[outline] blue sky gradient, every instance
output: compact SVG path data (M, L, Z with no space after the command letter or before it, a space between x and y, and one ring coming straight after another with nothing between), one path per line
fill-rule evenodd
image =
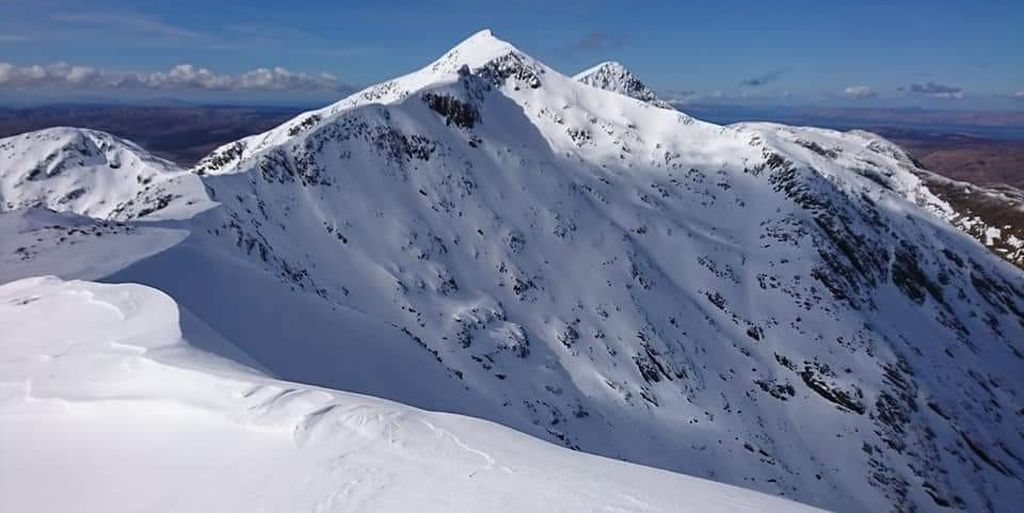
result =
M53 85L31 75L29 68L63 62L112 76L164 72L184 62L223 78L219 86L175 87L156 77L146 94L181 97L211 95L240 99L317 100L340 96L346 87L367 85L419 68L474 31L486 28L563 72L572 73L604 59L619 59L665 97L702 103L906 106L1024 110L1024 1L913 0L876 2L714 0L634 3L589 1L417 2L400 0L365 2L251 0L243 2L183 1L126 2L117 0L0 0L0 63L7 63L0 70L0 99L38 95L55 88L54 95L110 95L112 86L96 81ZM254 69L281 66L302 79L282 74L275 86L245 85L236 77ZM117 94L144 94L120 83ZM46 79L59 81L61 70ZM332 76L318 83L323 72Z

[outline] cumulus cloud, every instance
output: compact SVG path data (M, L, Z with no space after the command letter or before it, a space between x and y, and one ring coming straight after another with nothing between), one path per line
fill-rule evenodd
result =
M749 78L741 81L739 85L747 87L759 87L778 80L784 75L790 72L792 70L787 68L777 70L761 75Z
M847 98L856 100L874 98L878 96L876 91L869 86L857 85L847 86L843 91L842 95Z
M292 72L282 67L254 69L240 74L216 74L208 69L189 64L180 64L167 71L142 73L136 72L113 72L86 66L59 63L48 65L18 66L0 61L0 88L35 88L92 90L103 89L195 90L252 90L275 91L347 91L352 89L327 72L316 75Z
M1015 99L1024 101L1024 89L1020 91L1019 91L1012 95Z
M100 81L101 73L94 68L86 66L76 66L65 63L59 63L46 66L35 65L19 67L6 62L0 62L0 87L36 87L60 84L67 87L89 87L97 85Z
M906 90L912 94L936 98L951 99L962 99L965 95L963 89L959 87L940 84L935 82L930 81L923 84L912 84L906 88L901 88L901 90Z

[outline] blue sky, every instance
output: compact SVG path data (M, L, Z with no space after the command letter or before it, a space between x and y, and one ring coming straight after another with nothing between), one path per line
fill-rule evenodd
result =
M542 1L469 2L455 1L238 1L0 0L0 101L32 97L152 96L264 102L326 101L353 87L375 83L424 65L473 32L486 28L554 67L570 74L604 59L620 60L666 97L701 103L909 106L1024 110L1024 1L954 1L950 0L873 2L732 0L656 2Z

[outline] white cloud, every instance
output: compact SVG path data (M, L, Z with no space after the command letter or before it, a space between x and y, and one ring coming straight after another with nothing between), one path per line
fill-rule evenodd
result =
M1017 92L1012 96L1016 99L1020 100L1024 100L1024 90L1022 90Z
M39 65L21 66L0 62L0 88L34 88L94 90L101 89L199 90L253 90L276 91L341 91L351 89L335 77L326 73L315 75L293 72L281 67L255 69L239 74L216 74L208 69L189 64L180 64L166 71L144 73L134 72L123 73L106 71L92 67L59 63L43 66Z
M877 97L877 92L869 86L857 85L852 85L847 87L843 90L842 95L847 98L860 100L861 99L865 99Z

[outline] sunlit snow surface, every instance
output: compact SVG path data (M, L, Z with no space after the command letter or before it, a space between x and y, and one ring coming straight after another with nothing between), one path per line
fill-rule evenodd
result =
M4 512L317 512L322 511L423 512L522 511L801 512L812 508L738 488L569 451L485 421L453 415L426 412L387 401L276 380L191 347L179 328L179 312L171 297L139 284L108 285L51 278L30 278L0 286L0 326L4 327L0 356L0 488Z

